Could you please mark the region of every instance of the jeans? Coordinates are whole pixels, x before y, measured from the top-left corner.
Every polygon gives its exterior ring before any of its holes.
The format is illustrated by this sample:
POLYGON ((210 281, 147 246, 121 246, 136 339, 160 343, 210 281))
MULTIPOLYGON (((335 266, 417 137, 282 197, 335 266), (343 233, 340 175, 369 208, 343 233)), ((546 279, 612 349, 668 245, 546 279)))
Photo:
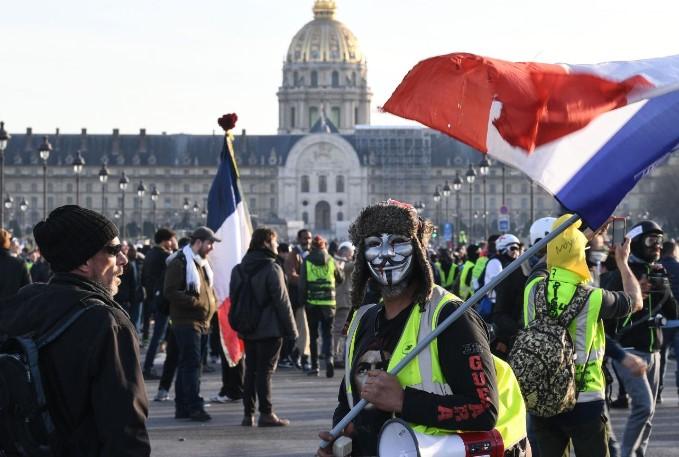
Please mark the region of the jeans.
POLYGON ((255 406, 255 393, 259 403, 259 410, 260 414, 268 414, 272 413, 271 393, 271 379, 277 363, 282 343, 282 338, 270 338, 261 340, 245 340, 245 352, 246 356, 245 371, 244 394, 243 398, 244 412, 246 416, 254 414, 255 406))
POLYGON ((208 335, 202 333, 191 325, 175 325, 173 329, 179 353, 178 362, 177 378, 175 389, 176 393, 175 406, 177 412, 192 412, 203 409, 203 400, 200 395, 201 360, 207 349, 208 335))
POLYGON ((130 310, 129 312, 130 316, 130 320, 131 320, 136 330, 139 331, 140 327, 140 317, 142 305, 141 301, 136 301, 131 304, 130 310))
POLYGON ((177 343, 174 334, 172 325, 168 325, 166 335, 167 346, 166 349, 166 358, 163 366, 161 378, 159 384, 159 389, 169 391, 177 369, 178 359, 178 352, 177 343))
MULTIPOLYGON (((664 379, 666 368, 666 361, 669 348, 672 347, 674 351, 675 357, 679 357, 679 328, 663 328, 663 346, 660 353, 660 369, 659 382, 661 389, 664 384, 664 379)), ((675 385, 679 390, 679 363, 675 372, 675 385)))
POLYGON ((319 326, 320 324, 322 339, 322 347, 321 352, 326 358, 326 362, 332 355, 332 330, 335 313, 335 308, 331 306, 310 306, 307 310, 307 315, 309 323, 310 344, 311 360, 312 368, 318 368, 318 346, 319 326))
POLYGON ((165 336, 168 320, 168 315, 158 311, 155 314, 155 322, 152 336, 147 350, 143 368, 144 372, 148 372, 154 367, 154 360, 160 343, 165 336))
POLYGON ((625 388, 631 399, 631 410, 622 439, 621 452, 621 457, 645 457, 651 431, 659 380, 659 368, 660 354, 656 352, 652 353, 630 350, 629 352, 642 358, 649 365, 645 376, 637 377, 632 374, 617 361, 613 362, 619 376, 624 384, 625 388))
POLYGON ((545 457, 570 457, 570 443, 572 442, 576 457, 609 457, 606 419, 603 415, 599 417, 595 417, 590 420, 573 424, 559 424, 549 418, 543 418, 535 416, 530 417, 535 439, 535 442, 530 441, 534 456, 537 447, 539 455, 545 457))

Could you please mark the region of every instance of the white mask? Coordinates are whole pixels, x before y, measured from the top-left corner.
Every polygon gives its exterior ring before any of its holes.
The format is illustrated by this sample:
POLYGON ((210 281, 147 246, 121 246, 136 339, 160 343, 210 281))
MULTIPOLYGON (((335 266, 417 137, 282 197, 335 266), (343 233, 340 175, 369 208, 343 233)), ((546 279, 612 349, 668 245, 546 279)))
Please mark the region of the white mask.
POLYGON ((403 235, 384 233, 378 236, 371 236, 366 238, 364 244, 366 248, 364 252, 369 269, 373 277, 381 284, 387 286, 393 286, 398 284, 408 277, 412 269, 412 258, 413 250, 412 241, 407 237, 403 235))

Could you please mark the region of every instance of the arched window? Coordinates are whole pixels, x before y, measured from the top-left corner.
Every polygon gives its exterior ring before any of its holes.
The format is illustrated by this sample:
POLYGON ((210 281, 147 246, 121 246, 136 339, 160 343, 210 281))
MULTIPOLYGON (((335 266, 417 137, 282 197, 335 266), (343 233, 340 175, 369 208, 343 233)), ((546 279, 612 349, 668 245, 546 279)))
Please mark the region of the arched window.
POLYGON ((298 83, 298 72, 296 71, 294 71, 293 74, 292 86, 295 87, 297 87, 298 83))
POLYGON ((343 222, 343 211, 342 213, 341 211, 337 213, 337 221, 341 222, 342 220, 343 222))
POLYGON ((336 191, 337 193, 341 193, 345 191, 345 187, 344 176, 340 175, 339 174, 336 178, 336 191))
POLYGON ((308 175, 304 175, 302 176, 301 177, 301 192, 303 193, 307 193, 310 191, 309 186, 310 188, 309 181, 309 177, 308 175))
POLYGON ((318 86, 318 74, 315 70, 311 72, 311 87, 315 87, 314 88, 318 86))
POLYGON ((296 120, 295 121, 296 116, 296 112, 295 107, 291 107, 290 112, 290 124, 292 128, 294 128, 296 120))
POLYGON ((330 230, 331 226, 330 221, 330 206, 326 201, 321 201, 316 204, 315 211, 315 225, 316 230, 330 230))
POLYGON ((318 192, 321 193, 326 193, 327 191, 327 176, 323 175, 319 175, 318 188, 318 192))
POLYGON ((339 74, 337 71, 333 71, 332 74, 331 79, 332 77, 332 82, 331 80, 332 87, 336 88, 339 87, 339 74))
POLYGON ((307 213, 306 211, 302 213, 302 219, 304 223, 305 226, 309 224, 309 218, 308 211, 307 213))

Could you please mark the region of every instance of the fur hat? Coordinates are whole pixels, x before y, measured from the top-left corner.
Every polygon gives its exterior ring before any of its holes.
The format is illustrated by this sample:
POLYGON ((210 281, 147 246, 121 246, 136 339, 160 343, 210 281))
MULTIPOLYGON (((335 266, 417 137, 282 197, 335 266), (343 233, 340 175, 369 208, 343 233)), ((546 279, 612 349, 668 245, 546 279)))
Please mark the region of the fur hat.
POLYGON ((390 199, 364 208, 349 229, 349 236, 356 249, 356 260, 352 278, 352 286, 351 299, 354 307, 359 307, 362 302, 370 273, 365 256, 365 238, 383 233, 398 234, 412 238, 414 259, 412 275, 419 281, 419 285, 415 292, 414 301, 423 306, 430 295, 434 285, 433 276, 427 257, 426 251, 434 226, 428 221, 419 217, 411 205, 390 199))

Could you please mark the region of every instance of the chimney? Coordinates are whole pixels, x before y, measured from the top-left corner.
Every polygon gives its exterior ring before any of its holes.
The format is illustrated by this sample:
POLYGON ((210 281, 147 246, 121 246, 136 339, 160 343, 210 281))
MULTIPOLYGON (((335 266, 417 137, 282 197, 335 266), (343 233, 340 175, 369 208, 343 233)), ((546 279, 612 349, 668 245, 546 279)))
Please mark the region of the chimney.
POLYGON ((25 151, 29 151, 33 150, 32 139, 32 129, 31 127, 27 127, 26 131, 25 142, 25 151))
POLYGON ((113 155, 116 155, 120 153, 120 146, 119 129, 115 128, 114 130, 113 128, 112 139, 112 144, 111 151, 113 155))
POLYGON ((147 129, 144 128, 140 129, 139 138, 139 153, 145 153, 146 151, 146 130, 147 129))
POLYGON ((80 151, 83 152, 87 151, 87 129, 82 127, 81 132, 80 151))

